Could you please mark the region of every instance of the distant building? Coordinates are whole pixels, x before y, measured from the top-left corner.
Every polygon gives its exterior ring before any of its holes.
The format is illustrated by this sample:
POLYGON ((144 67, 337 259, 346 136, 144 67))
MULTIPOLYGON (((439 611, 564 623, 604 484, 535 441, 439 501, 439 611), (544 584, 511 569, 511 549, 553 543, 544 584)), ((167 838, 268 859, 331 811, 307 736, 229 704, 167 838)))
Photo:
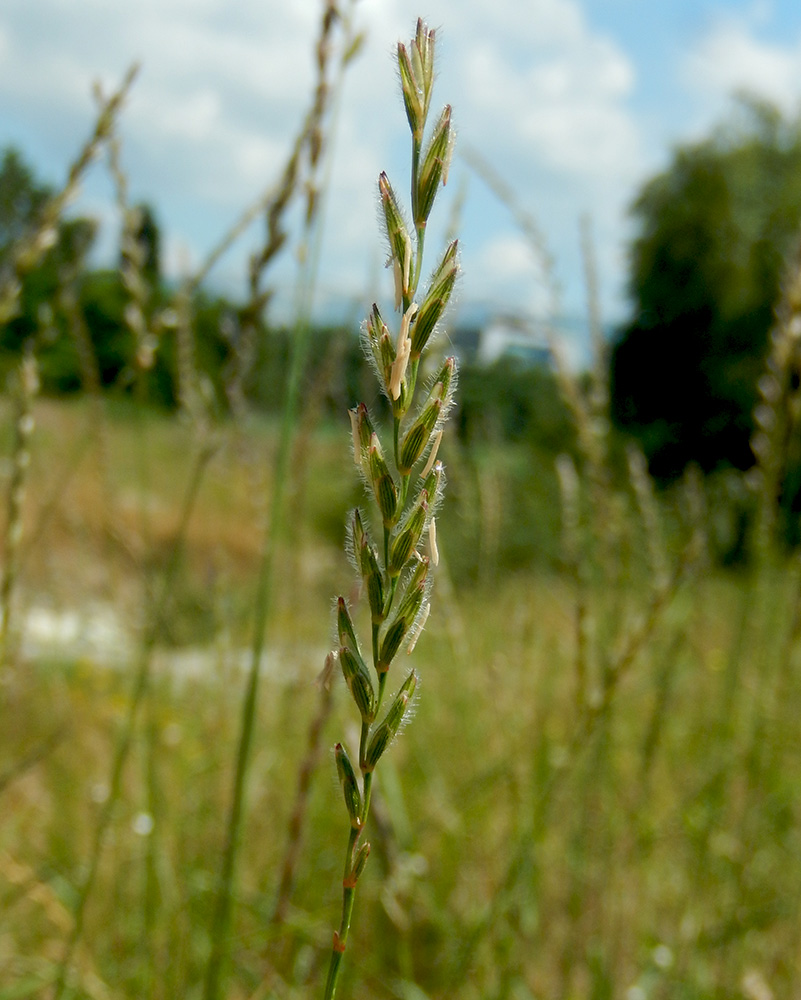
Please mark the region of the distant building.
POLYGON ((503 358, 514 358, 523 362, 528 366, 551 366, 552 355, 543 333, 524 320, 516 317, 494 317, 480 330, 476 358, 479 364, 490 365, 503 358))
POLYGON ((504 358, 518 359, 525 367, 552 366, 552 353, 541 330, 537 329, 531 322, 512 316, 495 316, 475 325, 462 326, 451 332, 452 347, 461 360, 470 363, 489 366, 504 358))
MULTIPOLYGON (((545 321, 498 313, 488 308, 472 310, 470 316, 461 316, 457 327, 449 329, 447 352, 455 354, 462 363, 490 366, 503 358, 517 360, 523 367, 542 367, 552 369, 556 367, 554 355, 546 335, 545 321)), ((552 324, 548 335, 553 337, 559 353, 559 362, 575 373, 586 371, 593 361, 587 319, 581 316, 558 316, 552 324)), ((609 324, 603 328, 604 338, 610 343, 615 335, 616 326, 609 324)))

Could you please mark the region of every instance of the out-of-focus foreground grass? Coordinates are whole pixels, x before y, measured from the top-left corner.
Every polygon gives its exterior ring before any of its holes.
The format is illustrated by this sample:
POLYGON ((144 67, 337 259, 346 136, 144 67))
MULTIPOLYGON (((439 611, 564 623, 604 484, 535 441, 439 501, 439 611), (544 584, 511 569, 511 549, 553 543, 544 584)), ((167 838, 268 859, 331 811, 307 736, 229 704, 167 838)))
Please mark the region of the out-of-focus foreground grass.
MULTIPOLYGON (((455 570, 492 533, 481 515, 503 527, 505 452, 470 461, 453 443, 448 452, 453 502, 443 513, 438 607, 414 653, 422 683, 416 720, 389 757, 376 791, 373 853, 355 916, 360 953, 343 974, 342 994, 369 1000, 400 998, 781 998, 801 990, 801 793, 798 563, 765 557, 734 575, 715 571, 698 545, 673 583, 658 591, 633 501, 609 508, 616 525, 615 573, 549 570, 484 575, 466 587, 455 570), (497 484, 497 509, 475 503, 480 478, 497 484)), ((0 753, 0 998, 45 996, 58 966, 107 787, 114 744, 129 703, 131 677, 153 586, 177 528, 192 457, 192 431, 179 420, 116 402, 37 402, 15 608, 17 640, 2 679, 0 753)), ((149 684, 85 916, 70 997, 197 997, 202 980, 244 678, 243 661, 275 434, 271 424, 220 429, 168 594, 149 684)), ((229 997, 306 997, 318 994, 339 902, 340 796, 326 754, 312 770, 309 809, 293 889, 277 917, 276 902, 307 733, 326 693, 315 682, 331 639, 328 601, 351 575, 341 551, 346 510, 360 499, 355 478, 347 479, 349 441, 345 428, 321 427, 298 441, 290 486, 292 514, 277 562, 279 578, 263 669, 233 936, 229 997)), ((701 511, 693 528, 675 515, 664 553, 668 565, 680 565, 687 538, 712 515, 701 511)), ((323 747, 334 741, 337 719, 323 730, 323 747)), ((335 707, 348 696, 335 684, 335 707)))

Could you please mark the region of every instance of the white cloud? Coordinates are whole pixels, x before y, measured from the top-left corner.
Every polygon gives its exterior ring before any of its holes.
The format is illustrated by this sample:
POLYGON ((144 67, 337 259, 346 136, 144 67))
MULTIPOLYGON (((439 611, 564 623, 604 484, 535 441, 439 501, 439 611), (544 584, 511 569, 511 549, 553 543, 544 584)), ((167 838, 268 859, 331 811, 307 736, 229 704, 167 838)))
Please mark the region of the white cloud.
MULTIPOLYGON (((143 66, 122 119, 123 159, 137 194, 156 203, 170 247, 188 243, 200 258, 242 208, 277 177, 309 99, 314 70, 313 44, 321 10, 319 0, 237 0, 138 0, 124 5, 111 0, 82 0, 79 17, 68 0, 5 0, 0 13, 0 109, 15 109, 16 118, 41 137, 39 147, 64 169, 90 127, 93 111, 89 84, 98 75, 109 88, 136 58, 143 66)), ((632 62, 621 48, 592 28, 579 0, 492 0, 428 0, 426 14, 440 30, 440 72, 434 102, 452 100, 459 134, 495 164, 550 235, 557 259, 576 239, 576 217, 587 205, 600 205, 605 236, 643 162, 637 128, 627 105, 636 81, 632 62)), ((411 35, 417 11, 409 0, 362 0, 354 6, 356 21, 368 31, 365 51, 348 71, 340 111, 321 280, 324 287, 356 294, 366 281, 371 261, 384 252, 376 226, 375 177, 386 166, 401 188, 408 161, 408 140, 391 57, 397 38, 411 35)), ((519 241, 508 238, 506 210, 487 201, 487 210, 473 215, 474 232, 465 240, 466 290, 473 270, 483 294, 518 283, 522 302, 531 301, 519 241)), ((459 187, 458 162, 446 196, 459 187)), ((10 116, 0 110, 0 141, 10 116)))
POLYGON ((488 25, 483 7, 472 7, 473 19, 460 21, 462 55, 459 62, 460 81, 476 117, 470 124, 471 142, 480 129, 486 137, 483 153, 491 157, 493 145, 499 147, 502 156, 512 152, 517 157, 571 173, 577 178, 630 172, 631 164, 639 159, 636 130, 625 104, 634 86, 634 69, 627 56, 610 40, 594 33, 575 0, 545 0, 530 7, 527 17, 520 17, 520 3, 503 0, 493 6, 493 16, 488 25))
POLYGON ((782 44, 763 41, 756 36, 755 25, 762 17, 757 10, 753 18, 723 18, 715 22, 687 58, 685 72, 688 82, 699 89, 706 100, 718 105, 734 91, 742 89, 749 90, 772 100, 787 111, 796 110, 801 92, 801 36, 787 40, 782 44))
POLYGON ((493 235, 481 246, 473 261, 471 280, 475 297, 500 304, 507 300, 514 304, 508 311, 513 312, 520 307, 527 315, 544 316, 548 314, 552 306, 555 289, 549 286, 554 277, 545 273, 542 259, 526 237, 517 232, 506 230, 493 235), (525 289, 522 301, 519 289, 525 289))

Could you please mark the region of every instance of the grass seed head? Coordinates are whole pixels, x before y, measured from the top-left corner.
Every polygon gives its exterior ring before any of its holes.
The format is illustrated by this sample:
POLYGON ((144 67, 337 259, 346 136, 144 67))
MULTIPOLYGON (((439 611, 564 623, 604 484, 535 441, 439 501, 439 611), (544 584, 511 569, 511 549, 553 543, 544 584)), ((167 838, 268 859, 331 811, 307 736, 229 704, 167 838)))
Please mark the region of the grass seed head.
POLYGON ((335 757, 338 776, 340 781, 347 810, 353 829, 360 829, 362 825, 362 801, 355 773, 345 747, 340 742, 335 745, 335 757))
POLYGON ((343 881, 344 888, 354 888, 364 869, 372 847, 368 841, 359 846, 354 857, 348 873, 343 881))
POLYGON ((396 519, 398 508, 398 491, 383 455, 377 435, 373 433, 371 438, 368 456, 370 479, 376 501, 383 518, 385 526, 391 526, 396 519))
POLYGON ((379 178, 379 189, 384 217, 386 232, 392 257, 401 267, 401 290, 404 296, 408 289, 408 269, 412 254, 412 242, 398 202, 386 173, 382 172, 379 178))
POLYGON ((412 336, 411 358, 414 360, 420 357, 428 342, 451 297, 459 270, 458 259, 458 241, 455 240, 448 246, 438 267, 431 277, 428 291, 416 316, 412 336))
POLYGON ((347 646, 356 653, 360 655, 360 651, 358 642, 350 615, 344 598, 340 596, 337 602, 337 632, 340 644, 343 646, 347 646))
POLYGON ((417 186, 415 194, 415 225, 420 227, 425 225, 431 212, 439 187, 445 175, 445 166, 449 159, 451 144, 451 108, 448 104, 443 110, 435 127, 423 158, 417 180, 417 186))
POLYGON ((353 698, 360 713, 363 723, 370 724, 375 716, 376 701, 375 693, 368 669, 360 655, 344 645, 339 651, 339 657, 344 677, 353 698))
POLYGON ((414 669, 408 676, 392 703, 383 721, 376 729, 368 745, 362 765, 363 771, 368 772, 373 771, 380 758, 397 735, 415 691, 417 683, 417 676, 414 669))
POLYGON ((418 496, 416 503, 407 519, 404 527, 396 537, 391 547, 388 570, 391 576, 398 576, 406 565, 418 543, 426 524, 428 513, 427 493, 423 489, 418 496))

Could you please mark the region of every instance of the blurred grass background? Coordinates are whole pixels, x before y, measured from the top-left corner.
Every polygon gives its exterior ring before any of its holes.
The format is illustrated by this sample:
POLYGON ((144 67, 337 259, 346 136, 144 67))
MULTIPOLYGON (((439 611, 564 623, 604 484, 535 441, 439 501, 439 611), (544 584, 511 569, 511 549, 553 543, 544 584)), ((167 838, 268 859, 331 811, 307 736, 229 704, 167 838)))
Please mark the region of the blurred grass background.
MULTIPOLYGON (((446 573, 439 580, 438 609, 415 653, 423 685, 415 722, 393 753, 378 791, 374 857, 355 918, 360 956, 346 970, 342 991, 364 997, 751 996, 742 983, 764 982, 779 997, 797 988, 799 801, 798 563, 786 558, 752 570, 723 571, 698 556, 602 712, 577 704, 576 584, 554 568, 514 570, 482 550, 482 526, 471 498, 482 475, 495 482, 500 537, 513 511, 510 471, 523 464, 510 447, 466 461, 452 441, 451 500, 440 526, 446 573)), ((29 485, 30 536, 70 450, 88 432, 92 439, 24 560, 18 603, 40 622, 4 675, 0 759, 3 763, 1 996, 37 996, 52 973, 107 786, 112 747, 126 710, 137 639, 143 626, 141 585, 176 530, 191 448, 190 429, 173 416, 104 403, 102 476, 93 412, 88 401, 39 403, 29 485), (41 621, 76 609, 86 630, 93 608, 114 625, 93 642, 46 633, 41 621), (142 490, 133 458, 146 435, 147 489, 142 490)), ((257 455, 270 455, 276 433, 269 421, 256 421, 212 459, 190 524, 148 693, 145 717, 136 732, 78 955, 76 996, 192 996, 201 978, 238 712, 257 539, 262 521, 258 498, 270 494, 257 455)), ((285 923, 271 920, 301 756, 322 693, 314 683, 330 640, 329 598, 350 575, 341 547, 345 511, 358 498, 347 475, 348 437, 340 428, 321 426, 305 442, 290 527, 281 547, 278 594, 260 695, 234 935, 231 996, 313 995, 338 904, 338 793, 327 758, 314 773, 304 847, 285 923)), ((636 633, 650 592, 641 558, 642 528, 632 509, 621 519, 630 554, 611 590, 603 576, 581 585, 591 628, 612 645, 636 633)), ((554 496, 541 501, 543 518, 553 517, 554 496)), ((324 746, 336 739, 336 723, 324 728, 324 746)), ((334 701, 344 712, 344 691, 335 686, 334 701)))

